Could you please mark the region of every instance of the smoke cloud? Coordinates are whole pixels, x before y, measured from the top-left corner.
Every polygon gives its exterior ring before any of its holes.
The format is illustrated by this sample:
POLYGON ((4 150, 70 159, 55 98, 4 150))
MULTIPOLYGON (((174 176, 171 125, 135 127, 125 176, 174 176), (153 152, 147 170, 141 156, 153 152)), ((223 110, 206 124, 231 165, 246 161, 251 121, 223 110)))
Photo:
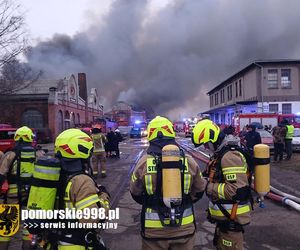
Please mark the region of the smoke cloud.
POLYGON ((155 114, 165 115, 175 118, 181 118, 187 115, 193 115, 208 109, 208 98, 205 93, 214 87, 227 77, 239 70, 254 60, 263 59, 300 59, 300 33, 298 27, 300 20, 300 1, 294 0, 287 1, 279 0, 251 0, 247 1, 233 0, 209 0, 171 1, 165 6, 154 12, 149 8, 151 1, 141 0, 114 0, 106 17, 90 19, 91 24, 89 28, 72 37, 62 34, 56 34, 50 40, 41 42, 31 49, 27 59, 31 67, 43 70, 47 77, 63 76, 69 73, 86 72, 89 87, 97 87, 107 109, 118 100, 126 101, 138 107, 154 111, 155 114))

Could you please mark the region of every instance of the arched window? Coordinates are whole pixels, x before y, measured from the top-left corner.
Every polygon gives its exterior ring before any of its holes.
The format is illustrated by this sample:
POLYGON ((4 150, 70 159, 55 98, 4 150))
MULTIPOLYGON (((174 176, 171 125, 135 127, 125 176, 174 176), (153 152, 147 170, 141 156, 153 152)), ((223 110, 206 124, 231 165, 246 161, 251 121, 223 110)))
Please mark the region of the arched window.
POLYGON ((26 110, 22 115, 22 124, 32 128, 43 128, 43 117, 42 113, 37 110, 33 109, 28 109, 30 110, 26 110))
POLYGON ((70 127, 70 113, 67 111, 65 111, 65 129, 69 129, 70 127))
POLYGON ((75 127, 75 116, 74 112, 71 112, 71 127, 75 127))
POLYGON ((64 130, 63 125, 64 125, 63 122, 63 113, 60 109, 57 116, 58 131, 61 132, 64 130))

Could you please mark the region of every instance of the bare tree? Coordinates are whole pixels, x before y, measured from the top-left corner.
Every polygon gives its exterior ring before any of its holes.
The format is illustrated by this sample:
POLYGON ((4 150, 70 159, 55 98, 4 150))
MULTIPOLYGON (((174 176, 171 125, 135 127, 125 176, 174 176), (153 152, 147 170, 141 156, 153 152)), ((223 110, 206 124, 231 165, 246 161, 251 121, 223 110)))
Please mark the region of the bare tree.
POLYGON ((23 13, 21 13, 21 8, 19 4, 17 4, 16 0, 0 0, 0 95, 13 94, 19 90, 26 88, 40 77, 42 73, 33 71, 28 64, 18 62, 20 61, 15 58, 23 52, 25 53, 30 51, 30 49, 27 45, 26 40, 26 34, 24 26, 25 22, 23 13))
POLYGON ((5 63, 13 59, 18 55, 26 48, 26 44, 24 24, 24 16, 20 10, 20 5, 13 0, 0 0, 0 67, 5 63))
POLYGON ((0 82, 0 95, 4 95, 3 94, 7 95, 16 93, 18 91, 26 88, 34 82, 38 80, 42 74, 42 72, 36 72, 26 63, 21 63, 16 59, 14 59, 2 65, 1 71, 0 82))

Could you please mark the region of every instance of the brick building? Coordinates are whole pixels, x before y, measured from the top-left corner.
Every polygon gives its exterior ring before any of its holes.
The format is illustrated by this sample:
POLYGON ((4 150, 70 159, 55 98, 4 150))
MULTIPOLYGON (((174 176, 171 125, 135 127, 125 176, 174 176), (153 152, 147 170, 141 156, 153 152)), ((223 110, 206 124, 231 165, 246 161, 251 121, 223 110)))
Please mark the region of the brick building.
POLYGON ((11 95, 0 95, 0 113, 1 111, 0 123, 7 123, 11 124, 15 127, 19 127, 25 125, 38 130, 38 132, 48 137, 53 140, 61 131, 79 124, 87 124, 98 118, 103 116, 103 107, 99 103, 99 97, 95 88, 92 88, 88 94, 87 90, 86 75, 83 73, 78 73, 78 84, 74 75, 56 80, 38 80, 25 89, 22 89, 11 95))
POLYGON ((300 113, 300 60, 271 60, 269 61, 256 61, 234 74, 212 89, 208 93, 210 101, 210 110, 203 112, 208 114, 216 123, 225 124, 230 124, 234 116, 241 113, 251 113, 274 112, 282 114, 300 113))

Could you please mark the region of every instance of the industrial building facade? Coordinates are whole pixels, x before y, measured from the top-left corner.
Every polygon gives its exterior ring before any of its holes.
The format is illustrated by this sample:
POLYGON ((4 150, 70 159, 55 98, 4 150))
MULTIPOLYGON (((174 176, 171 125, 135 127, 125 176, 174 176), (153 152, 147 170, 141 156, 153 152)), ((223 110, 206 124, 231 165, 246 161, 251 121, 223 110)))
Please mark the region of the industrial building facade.
POLYGON ((106 117, 117 122, 118 126, 134 126, 137 122, 140 123, 146 123, 146 112, 144 111, 134 111, 132 107, 132 106, 125 102, 121 101, 119 101, 113 106, 111 111, 106 113, 105 114, 105 118, 106 117))
POLYGON ((77 126, 80 124, 87 124, 92 122, 96 119, 103 116, 103 107, 99 103, 99 99, 96 88, 92 88, 88 94, 87 90, 86 75, 83 73, 78 73, 78 84, 74 74, 59 80, 39 80, 31 84, 27 87, 10 95, 0 95, 0 113, 1 111, 0 123, 7 123, 17 127, 25 125, 35 129, 43 136, 47 136, 49 141, 53 140, 60 132, 66 129, 77 126))
POLYGON ((267 113, 272 112, 282 114, 300 113, 300 60, 275 60, 273 61, 256 61, 247 66, 224 81, 208 92, 210 104, 210 109, 204 112, 209 114, 212 120, 219 124, 231 124, 234 116, 243 113, 267 113))

